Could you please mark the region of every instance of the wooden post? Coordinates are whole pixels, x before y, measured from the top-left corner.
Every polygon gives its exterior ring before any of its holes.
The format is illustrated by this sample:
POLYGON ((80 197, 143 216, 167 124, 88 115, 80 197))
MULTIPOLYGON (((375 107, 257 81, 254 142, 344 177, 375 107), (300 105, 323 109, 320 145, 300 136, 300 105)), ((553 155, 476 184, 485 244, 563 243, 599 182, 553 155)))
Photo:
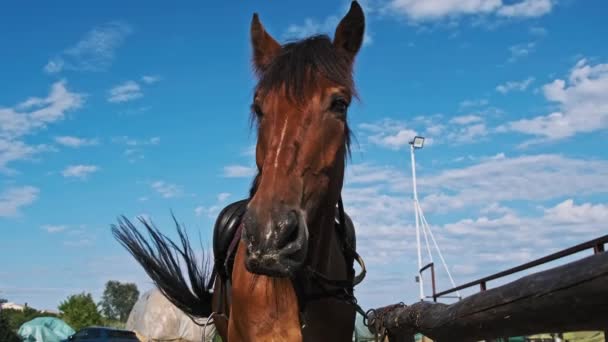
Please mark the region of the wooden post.
POLYGON ((437 301, 436 292, 437 294, 436 287, 435 272, 434 268, 434 264, 432 264, 431 267, 432 285, 433 300, 436 302, 437 301))
POLYGON ((482 292, 487 290, 486 286, 486 282, 481 282, 480 285, 480 291, 482 292))

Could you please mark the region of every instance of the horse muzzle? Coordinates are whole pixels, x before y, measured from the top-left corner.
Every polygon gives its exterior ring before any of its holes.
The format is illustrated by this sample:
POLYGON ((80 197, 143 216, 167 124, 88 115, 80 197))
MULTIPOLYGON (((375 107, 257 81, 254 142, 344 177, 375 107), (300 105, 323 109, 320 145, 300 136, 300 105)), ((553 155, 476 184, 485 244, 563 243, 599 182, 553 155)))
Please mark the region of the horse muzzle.
POLYGON ((276 213, 271 220, 262 225, 258 223, 257 216, 253 211, 248 211, 244 218, 244 229, 242 238, 247 248, 245 263, 247 270, 252 273, 274 277, 289 277, 302 266, 307 256, 308 240, 308 231, 302 210, 287 209, 276 213))

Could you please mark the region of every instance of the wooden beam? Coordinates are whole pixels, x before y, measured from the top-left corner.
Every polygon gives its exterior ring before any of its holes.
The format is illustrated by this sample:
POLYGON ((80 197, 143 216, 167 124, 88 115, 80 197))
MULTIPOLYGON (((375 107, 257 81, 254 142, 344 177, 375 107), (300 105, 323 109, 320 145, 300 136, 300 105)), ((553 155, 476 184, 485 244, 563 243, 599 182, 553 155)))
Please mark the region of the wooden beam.
MULTIPOLYGON (((439 342, 448 341, 475 341, 503 336, 518 336, 541 333, 590 330, 604 330, 608 321, 608 253, 604 252, 551 269, 526 276, 508 284, 473 295, 451 305, 428 302, 419 302, 410 306, 398 307, 386 312, 382 317, 382 322, 392 335, 411 335, 418 332, 439 342)), ((373 323, 373 312, 367 320, 373 323)), ((380 318, 381 307, 376 314, 380 318)))

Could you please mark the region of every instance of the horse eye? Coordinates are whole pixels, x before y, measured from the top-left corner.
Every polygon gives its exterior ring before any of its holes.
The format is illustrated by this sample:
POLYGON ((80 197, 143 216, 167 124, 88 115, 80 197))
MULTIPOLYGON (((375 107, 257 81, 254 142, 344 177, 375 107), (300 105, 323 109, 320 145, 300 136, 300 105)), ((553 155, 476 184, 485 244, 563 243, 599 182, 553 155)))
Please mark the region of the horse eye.
POLYGON ((348 108, 348 104, 346 100, 342 98, 337 98, 332 101, 330 109, 333 112, 342 114, 346 114, 346 112, 348 108))
POLYGON ((253 105, 253 110, 258 118, 261 118, 263 115, 263 113, 260 107, 256 104, 253 105))

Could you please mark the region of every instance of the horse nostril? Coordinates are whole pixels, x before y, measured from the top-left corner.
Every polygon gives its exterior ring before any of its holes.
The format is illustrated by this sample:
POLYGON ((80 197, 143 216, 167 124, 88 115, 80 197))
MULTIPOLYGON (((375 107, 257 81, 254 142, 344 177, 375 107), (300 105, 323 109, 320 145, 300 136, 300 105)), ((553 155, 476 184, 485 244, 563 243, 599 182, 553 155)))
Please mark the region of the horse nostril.
POLYGON ((277 243, 278 250, 286 247, 290 243, 297 240, 298 238, 299 221, 296 212, 292 210, 288 212, 284 219, 279 224, 280 231, 277 243))

